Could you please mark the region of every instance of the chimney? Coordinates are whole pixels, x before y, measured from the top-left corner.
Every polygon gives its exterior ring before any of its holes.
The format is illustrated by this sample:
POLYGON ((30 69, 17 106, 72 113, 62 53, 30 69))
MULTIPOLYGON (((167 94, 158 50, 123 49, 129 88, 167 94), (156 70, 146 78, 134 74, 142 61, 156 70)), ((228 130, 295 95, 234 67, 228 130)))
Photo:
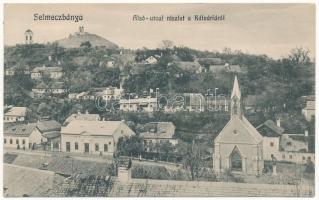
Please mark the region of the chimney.
POLYGON ((304 132, 304 136, 307 137, 308 137, 308 132, 307 128, 304 132))
POLYGON ((88 114, 89 114, 88 110, 87 109, 85 113, 88 114))
POLYGON ((127 183, 131 182, 131 167, 132 163, 131 159, 127 160, 126 158, 125 160, 121 160, 118 162, 117 171, 118 181, 122 183, 127 183))
POLYGON ((81 111, 79 109, 77 113, 80 114, 81 114, 81 111))
POLYGON ((281 121, 279 117, 276 122, 276 125, 279 127, 281 127, 281 121))

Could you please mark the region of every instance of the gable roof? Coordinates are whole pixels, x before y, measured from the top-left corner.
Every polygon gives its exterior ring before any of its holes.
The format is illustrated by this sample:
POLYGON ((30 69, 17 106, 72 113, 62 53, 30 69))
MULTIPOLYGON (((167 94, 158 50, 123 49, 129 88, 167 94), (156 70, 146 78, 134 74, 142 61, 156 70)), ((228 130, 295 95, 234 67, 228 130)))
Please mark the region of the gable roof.
POLYGON ((4 115, 7 116, 26 116, 27 108, 25 107, 12 107, 10 108, 6 111, 4 115))
POLYGON ((99 114, 93 114, 83 113, 80 113, 76 114, 72 114, 65 120, 64 124, 70 123, 71 121, 76 120, 94 121, 98 121, 100 117, 99 118, 99 114))
POLYGON ((78 120, 74 120, 69 123, 66 127, 62 127, 61 132, 61 134, 73 134, 78 135, 85 134, 90 135, 111 136, 112 136, 119 127, 123 124, 125 124, 121 121, 92 121, 78 120))
POLYGON ((185 71, 195 72, 196 71, 200 69, 201 67, 201 66, 197 61, 191 62, 184 62, 180 61, 182 62, 175 62, 176 66, 181 69, 185 71))
POLYGON ((243 115, 242 118, 231 118, 230 120, 215 139, 214 142, 217 143, 241 143, 258 144, 262 141, 262 137, 261 135, 251 124, 243 115))
POLYGON ((283 135, 284 129, 282 127, 278 127, 272 120, 267 120, 267 121, 257 127, 258 132, 262 134, 262 136, 267 137, 280 137, 282 133, 283 135))
POLYGON ((46 132, 55 131, 59 131, 61 128, 61 124, 58 122, 54 120, 48 120, 46 121, 41 121, 37 123, 37 126, 39 130, 43 133, 46 132))
POLYGON ((4 134, 16 136, 27 137, 31 135, 31 134, 37 127, 36 123, 32 123, 30 124, 20 124, 14 125, 10 127, 8 127, 4 130, 4 134))

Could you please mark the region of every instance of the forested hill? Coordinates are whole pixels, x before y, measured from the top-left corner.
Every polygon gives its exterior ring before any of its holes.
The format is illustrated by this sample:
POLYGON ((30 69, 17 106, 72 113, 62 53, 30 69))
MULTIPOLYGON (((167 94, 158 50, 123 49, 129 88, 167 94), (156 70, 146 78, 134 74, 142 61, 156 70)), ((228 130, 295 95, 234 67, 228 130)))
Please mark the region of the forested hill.
POLYGON ((65 80, 73 92, 81 92, 91 87, 119 86, 120 74, 130 74, 124 85, 125 89, 129 92, 141 93, 150 89, 160 88, 163 93, 196 92, 206 93, 208 89, 218 88, 219 93, 229 94, 232 80, 235 73, 238 75, 243 96, 250 95, 257 95, 261 96, 265 104, 287 104, 287 106, 295 104, 298 97, 306 95, 314 94, 315 78, 315 64, 310 61, 305 50, 301 49, 294 49, 291 53, 289 57, 276 60, 270 58, 264 55, 252 55, 243 53, 239 51, 232 51, 216 52, 200 51, 184 47, 178 47, 155 49, 143 49, 134 51, 122 49, 94 48, 90 46, 83 46, 79 48, 66 49, 60 46, 56 43, 45 45, 41 44, 25 45, 20 45, 12 47, 6 47, 4 59, 6 68, 17 67, 29 67, 31 71, 35 66, 54 66, 61 65, 65 73, 65 80), (217 58, 231 65, 239 65, 242 72, 223 72, 218 76, 209 70, 210 64, 200 58, 217 58), (177 63, 190 63, 198 62, 207 71, 204 73, 195 73, 191 71, 180 69, 177 63), (140 63, 148 57, 154 55, 161 55, 157 63, 150 65, 141 65, 140 63), (105 67, 105 63, 110 60, 113 60, 115 64, 112 68, 105 67), (50 55, 51 60, 47 59, 50 55))

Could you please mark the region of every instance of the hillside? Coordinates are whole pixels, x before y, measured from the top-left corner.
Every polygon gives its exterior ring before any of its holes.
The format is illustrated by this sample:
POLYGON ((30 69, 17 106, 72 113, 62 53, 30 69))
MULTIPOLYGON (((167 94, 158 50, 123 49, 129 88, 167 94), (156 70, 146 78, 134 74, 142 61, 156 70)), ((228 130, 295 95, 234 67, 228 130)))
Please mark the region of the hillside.
POLYGON ((89 41, 92 47, 102 46, 106 48, 107 49, 116 49, 119 47, 116 44, 100 36, 86 32, 78 32, 74 34, 72 34, 68 37, 57 41, 59 45, 65 48, 79 48, 81 44, 89 41))

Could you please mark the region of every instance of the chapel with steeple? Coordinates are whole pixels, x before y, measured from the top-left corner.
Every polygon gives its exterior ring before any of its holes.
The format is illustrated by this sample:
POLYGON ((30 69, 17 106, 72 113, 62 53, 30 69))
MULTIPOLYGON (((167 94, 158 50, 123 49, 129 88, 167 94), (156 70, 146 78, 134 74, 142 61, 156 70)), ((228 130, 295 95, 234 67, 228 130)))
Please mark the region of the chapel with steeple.
POLYGON ((229 170, 233 173, 252 174, 260 174, 262 171, 264 166, 263 153, 263 137, 249 121, 245 117, 242 112, 241 99, 241 93, 237 77, 235 75, 233 87, 230 100, 230 119, 229 121, 214 140, 213 168, 215 173, 225 172, 229 170))

